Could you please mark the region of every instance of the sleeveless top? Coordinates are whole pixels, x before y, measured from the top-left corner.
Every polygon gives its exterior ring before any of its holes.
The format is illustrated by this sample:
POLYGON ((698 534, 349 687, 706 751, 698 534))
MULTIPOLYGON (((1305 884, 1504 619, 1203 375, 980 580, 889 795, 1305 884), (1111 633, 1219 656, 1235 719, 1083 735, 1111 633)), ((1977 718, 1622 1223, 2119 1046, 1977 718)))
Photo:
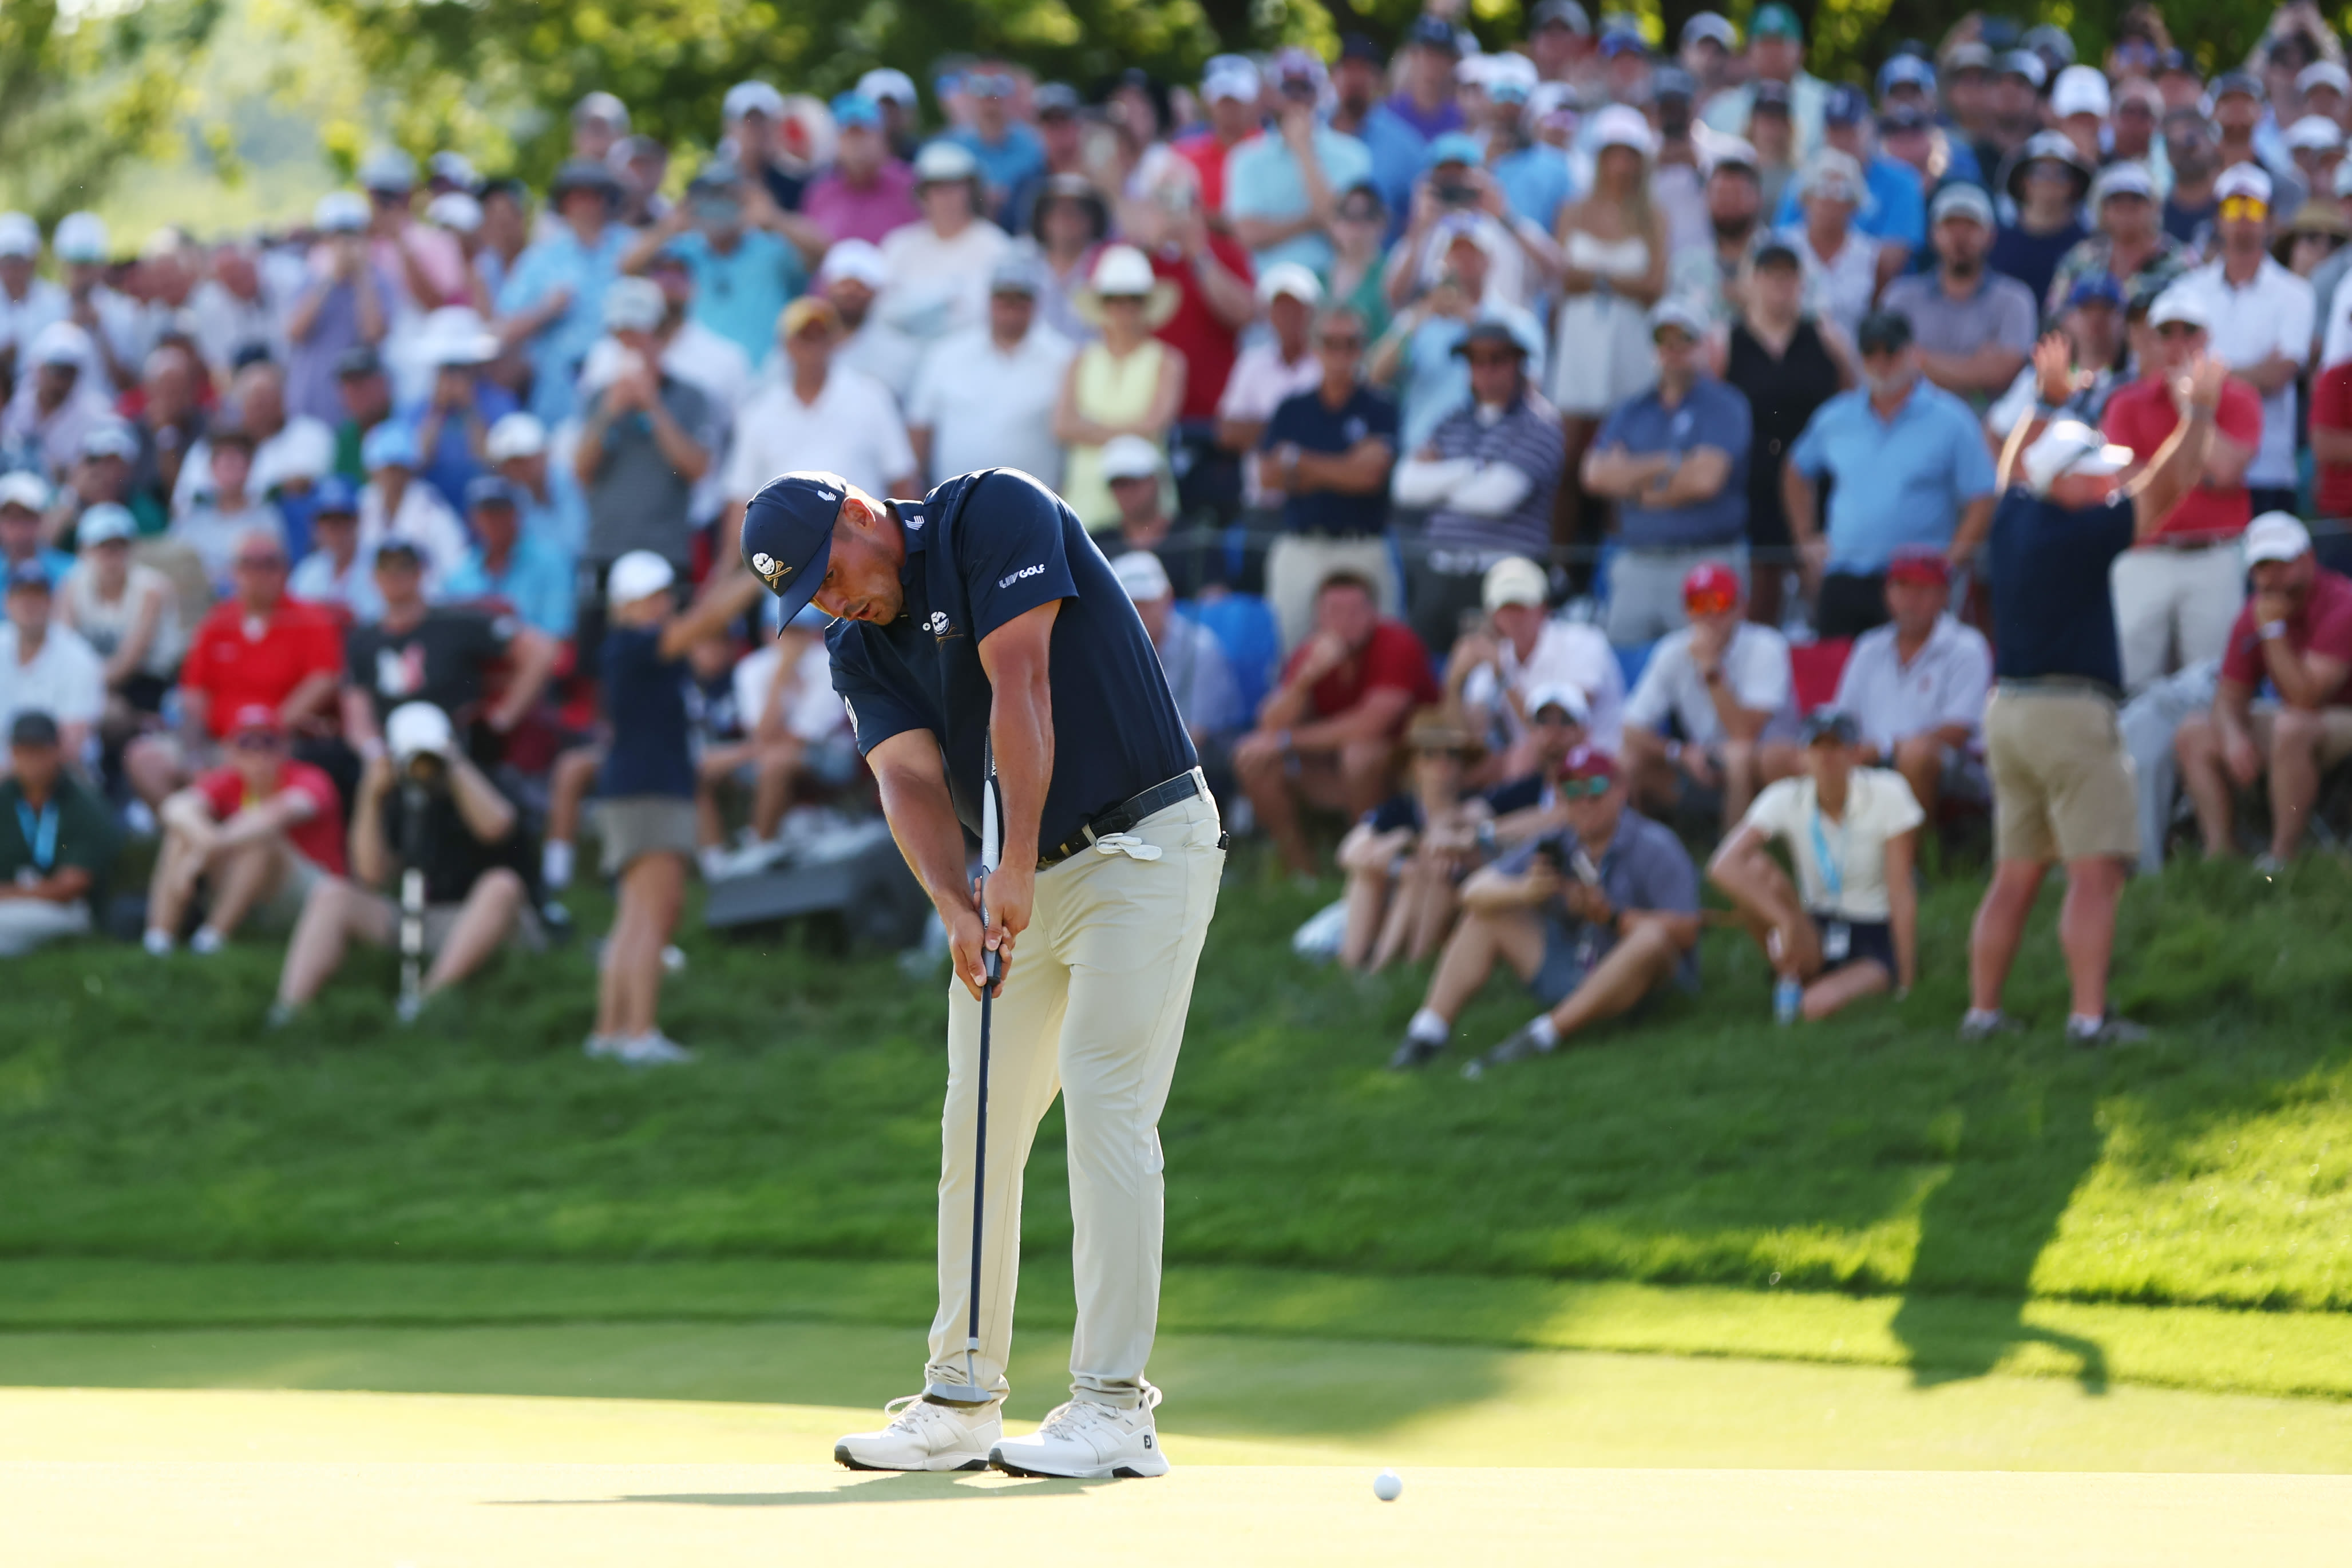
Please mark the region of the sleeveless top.
POLYGON ((1570 267, 1611 277, 1639 277, 1649 264, 1649 251, 1646 240, 1639 236, 1607 241, 1582 229, 1571 229, 1568 237, 1565 257, 1570 267))
POLYGON ((1840 371, 1813 320, 1801 317, 1783 354, 1776 358, 1741 319, 1730 327, 1724 380, 1746 395, 1751 412, 1753 440, 1748 475, 1750 537, 1760 542, 1784 542, 1789 533, 1781 497, 1781 476, 1786 455, 1816 410, 1840 390, 1840 371))
POLYGON ((167 678, 178 665, 184 643, 180 629, 178 600, 170 580, 152 566, 137 562, 131 563, 121 597, 110 603, 99 596, 94 571, 81 563, 67 574, 59 591, 70 608, 73 626, 102 658, 110 658, 136 626, 139 609, 148 593, 159 593, 163 607, 139 673, 167 678))
MULTIPOLYGON (((1169 349, 1160 339, 1147 339, 1139 348, 1123 357, 1115 356, 1099 339, 1087 344, 1077 354, 1075 372, 1076 409, 1081 416, 1104 424, 1129 424, 1141 418, 1150 409, 1169 349)), ((1113 526, 1118 520, 1118 508, 1101 474, 1101 447, 1076 444, 1067 449, 1062 494, 1088 530, 1113 526)))

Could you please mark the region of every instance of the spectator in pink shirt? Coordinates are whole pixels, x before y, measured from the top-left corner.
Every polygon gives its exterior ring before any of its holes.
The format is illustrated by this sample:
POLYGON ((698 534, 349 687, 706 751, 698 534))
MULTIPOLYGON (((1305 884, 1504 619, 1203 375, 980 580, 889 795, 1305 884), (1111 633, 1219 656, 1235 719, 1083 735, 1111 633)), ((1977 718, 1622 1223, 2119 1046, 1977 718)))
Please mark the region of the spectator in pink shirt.
POLYGON ((914 175, 908 164, 890 154, 878 104, 860 92, 844 92, 830 105, 838 132, 835 168, 810 186, 803 199, 802 213, 836 241, 855 237, 878 245, 892 229, 918 221, 921 215, 914 198, 914 175))

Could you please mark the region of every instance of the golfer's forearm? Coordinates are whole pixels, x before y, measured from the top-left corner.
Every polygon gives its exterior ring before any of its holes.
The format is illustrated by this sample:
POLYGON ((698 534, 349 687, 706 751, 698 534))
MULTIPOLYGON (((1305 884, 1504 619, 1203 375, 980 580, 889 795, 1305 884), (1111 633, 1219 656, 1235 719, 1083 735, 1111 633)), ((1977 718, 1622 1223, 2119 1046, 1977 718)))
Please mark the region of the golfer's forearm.
POLYGON ((1037 859, 1043 807, 1053 770, 1054 742, 1050 693, 1042 666, 1033 679, 995 689, 990 730, 1001 797, 1002 865, 1034 865, 1037 859))
POLYGON ((967 877, 962 834, 942 776, 929 780, 899 771, 877 773, 884 813, 903 857, 936 908, 943 915, 972 909, 972 895, 967 877))

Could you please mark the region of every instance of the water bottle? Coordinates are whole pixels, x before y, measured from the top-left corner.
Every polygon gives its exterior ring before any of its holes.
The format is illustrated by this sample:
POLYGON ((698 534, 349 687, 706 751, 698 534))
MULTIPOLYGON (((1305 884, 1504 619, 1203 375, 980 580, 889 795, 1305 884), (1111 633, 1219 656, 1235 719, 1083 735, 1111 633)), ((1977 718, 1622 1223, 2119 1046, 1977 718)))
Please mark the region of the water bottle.
POLYGON ((1803 991, 1801 982, 1791 976, 1782 976, 1776 981, 1773 993, 1773 1006, 1776 1022, 1783 1026, 1794 1024, 1801 1016, 1803 991))

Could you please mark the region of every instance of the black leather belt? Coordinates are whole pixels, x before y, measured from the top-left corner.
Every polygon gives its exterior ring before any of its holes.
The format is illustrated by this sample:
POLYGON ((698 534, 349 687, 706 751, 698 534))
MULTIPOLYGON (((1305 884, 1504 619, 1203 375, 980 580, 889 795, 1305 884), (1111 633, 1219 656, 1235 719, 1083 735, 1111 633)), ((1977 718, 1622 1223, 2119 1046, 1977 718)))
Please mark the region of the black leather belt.
POLYGON ((1207 793, 1198 768, 1168 779, 1139 793, 1087 821, 1072 837, 1041 853, 1036 868, 1043 871, 1090 847, 1097 837, 1125 832, 1139 823, 1173 805, 1207 793))

